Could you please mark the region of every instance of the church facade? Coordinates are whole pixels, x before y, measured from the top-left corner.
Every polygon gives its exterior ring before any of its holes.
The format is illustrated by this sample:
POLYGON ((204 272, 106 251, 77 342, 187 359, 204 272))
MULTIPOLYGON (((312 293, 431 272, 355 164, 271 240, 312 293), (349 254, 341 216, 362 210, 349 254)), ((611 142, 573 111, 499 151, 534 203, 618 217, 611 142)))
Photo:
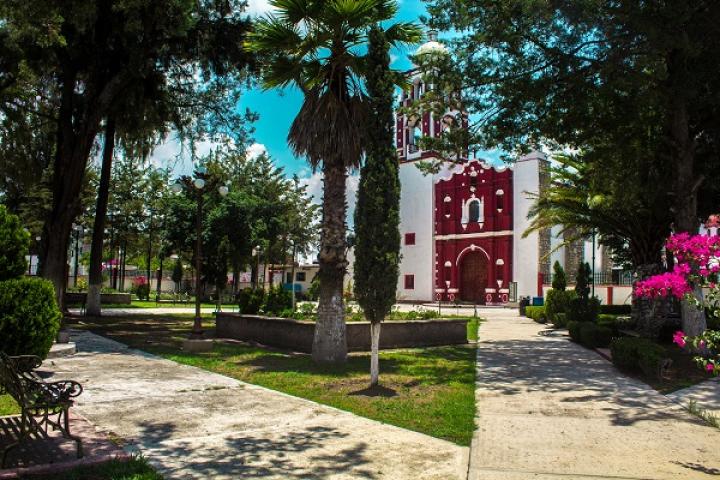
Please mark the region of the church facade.
MULTIPOLYGON (((511 167, 495 166, 478 158, 463 158, 444 163, 439 174, 425 174, 417 168, 417 162, 437 160, 435 152, 421 150, 420 141, 424 136, 439 136, 445 126, 445 116, 463 119, 459 112, 449 112, 441 118, 427 112, 419 118, 410 118, 399 111, 396 116, 396 142, 401 184, 401 260, 397 299, 404 301, 455 301, 491 305, 504 305, 523 296, 535 296, 542 293, 543 274, 549 272, 550 232, 533 233, 522 237, 529 224, 527 216, 533 201, 532 195, 538 193, 547 176, 548 161, 542 153, 536 152, 518 159, 511 167)), ((410 72, 411 87, 402 93, 399 104, 406 106, 423 95, 426 88, 419 74, 410 72)), ((432 39, 420 48, 428 50, 446 48, 432 39)))

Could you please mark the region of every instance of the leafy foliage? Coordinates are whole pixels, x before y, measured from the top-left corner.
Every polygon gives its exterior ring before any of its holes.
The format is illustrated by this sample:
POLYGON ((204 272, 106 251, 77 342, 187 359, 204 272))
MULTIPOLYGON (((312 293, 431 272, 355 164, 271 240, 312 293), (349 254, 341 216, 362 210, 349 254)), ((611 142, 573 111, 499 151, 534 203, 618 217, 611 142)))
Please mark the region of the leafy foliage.
POLYGON ((22 228, 19 218, 15 215, 9 213, 6 207, 0 204, 0 281, 15 278, 22 276, 27 267, 27 262, 25 257, 28 253, 28 248, 30 240, 30 234, 22 228))
POLYGON ((642 338, 625 337, 612 340, 610 345, 613 363, 620 368, 630 370, 640 370, 649 375, 657 375, 662 361, 665 357, 665 351, 663 347, 647 339, 642 338))
POLYGON ((368 140, 365 164, 361 170, 357 206, 355 212, 355 236, 354 291, 358 302, 371 322, 381 322, 390 311, 396 299, 396 286, 399 273, 400 251, 399 215, 400 205, 400 185, 397 159, 394 147, 393 128, 393 99, 394 85, 389 66, 389 46, 381 29, 373 28, 369 35, 367 85, 371 114, 366 124, 368 140))
POLYGON ((237 299, 240 313, 252 315, 259 313, 265 301, 265 291, 261 289, 246 288, 237 293, 237 299))
POLYGON ((267 292, 262 306, 262 311, 266 314, 277 315, 286 310, 292 310, 292 299, 290 291, 279 285, 273 287, 267 292))
POLYGON ((559 314, 567 314, 571 304, 577 297, 575 291, 557 290, 553 288, 548 291, 545 298, 545 309, 547 320, 552 323, 558 328, 566 327, 563 321, 566 317, 565 315, 559 318, 559 314))
POLYGON ((61 314, 56 302, 53 286, 50 282, 37 278, 23 278, 0 281, 0 350, 9 355, 36 355, 42 358, 46 357, 60 327, 61 314))
POLYGON ((552 290, 566 290, 567 282, 565 272, 563 268, 557 260, 553 266, 553 271, 552 290))
MULTIPOLYGON (((523 0, 480 2, 469 0, 431 0, 428 8, 433 25, 456 32, 452 44, 464 82, 463 95, 471 113, 480 117, 474 128, 483 133, 486 147, 502 147, 507 152, 535 148, 540 142, 583 149, 603 146, 630 160, 637 153, 643 162, 649 160, 655 170, 664 169, 675 176, 670 190, 660 190, 668 202, 667 192, 673 191, 675 227, 681 231, 697 229, 696 196, 705 175, 717 167, 717 144, 719 132, 715 113, 720 100, 719 78, 709 65, 717 64, 720 57, 720 37, 717 33, 720 5, 711 0, 668 2, 538 2, 523 0)), ((631 175, 643 172, 631 166, 631 175)))

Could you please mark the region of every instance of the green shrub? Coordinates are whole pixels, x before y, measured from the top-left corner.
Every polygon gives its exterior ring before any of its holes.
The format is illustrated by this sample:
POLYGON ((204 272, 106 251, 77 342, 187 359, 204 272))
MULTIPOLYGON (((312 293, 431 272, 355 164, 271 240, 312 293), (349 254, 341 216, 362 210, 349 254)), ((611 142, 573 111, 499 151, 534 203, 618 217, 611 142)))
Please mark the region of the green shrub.
POLYGON ((259 289, 246 288, 238 292, 237 296, 237 300, 239 308, 239 312, 243 314, 253 315, 258 313, 263 305, 265 300, 265 290, 259 289))
POLYGON ((620 368, 630 370, 642 370, 646 375, 655 376, 659 374, 665 355, 665 349, 661 346, 647 339, 630 337, 616 338, 611 343, 611 350, 613 363, 620 368))
POLYGON ((601 305, 599 312, 600 314, 621 315, 631 315, 631 305, 601 305))
POLYGON ((19 217, 8 212, 4 205, 0 205, 0 281, 21 277, 27 268, 27 262, 25 257, 28 253, 30 238, 30 234, 24 230, 20 222, 19 217))
POLYGON ((8 280, 0 282, 0 350, 9 355, 36 355, 44 359, 47 355, 60 327, 61 314, 56 302, 54 289, 51 282, 37 278, 23 278, 8 280))
POLYGON ((567 322, 567 326, 570 338, 575 342, 580 343, 580 330, 581 322, 573 321, 569 321, 571 322, 567 322))
POLYGON ((558 261, 554 261, 553 270, 552 289, 558 291, 565 291, 567 284, 565 272, 564 270, 558 261))
POLYGON ((586 300, 581 297, 578 297, 571 300, 566 315, 568 321, 576 321, 581 322, 585 321, 590 322, 595 322, 597 319, 600 303, 599 299, 593 297, 586 300))
POLYGON ((276 315, 287 309, 292 309, 292 296, 290 291, 285 289, 280 285, 273 287, 268 291, 261 308, 264 313, 269 314, 276 315))
POLYGON ((567 314, 565 313, 556 313, 555 315, 555 319, 553 325, 557 328, 564 328, 568 325, 567 318, 567 314))
POLYGON ((527 306, 526 309, 526 317, 530 318, 539 323, 545 323, 546 321, 545 306, 527 306))
POLYGON ((552 289, 547 292, 545 299, 545 311, 548 322, 555 324, 556 327, 562 327, 565 325, 559 325, 556 316, 561 313, 566 313, 568 310, 570 302, 576 297, 575 291, 558 290, 552 289))
POLYGON ((612 338, 612 332, 610 328, 598 325, 592 322, 579 322, 579 340, 581 344, 589 348, 603 348, 610 345, 612 338))
POLYGON ((146 283, 142 284, 140 284, 135 287, 135 293, 139 300, 149 300, 150 292, 150 285, 146 283))

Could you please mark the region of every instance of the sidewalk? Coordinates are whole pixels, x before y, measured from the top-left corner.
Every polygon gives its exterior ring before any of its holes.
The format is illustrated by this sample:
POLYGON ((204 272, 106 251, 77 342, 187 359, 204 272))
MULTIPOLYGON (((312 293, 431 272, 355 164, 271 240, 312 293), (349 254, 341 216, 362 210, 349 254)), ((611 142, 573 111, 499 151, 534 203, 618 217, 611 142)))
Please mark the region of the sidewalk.
POLYGON ((134 350, 114 341, 86 332, 73 332, 80 353, 72 357, 50 360, 43 366, 59 378, 69 378, 82 382, 85 390, 76 409, 97 426, 126 442, 125 450, 140 452, 169 479, 211 478, 216 479, 346 479, 441 480, 466 479, 468 449, 418 433, 387 425, 315 403, 245 383, 197 368, 182 365, 134 350))
POLYGON ((720 432, 684 411, 679 405, 642 383, 622 375, 608 362, 593 352, 561 338, 538 335, 547 327, 518 316, 514 311, 482 312, 489 319, 481 325, 478 355, 478 427, 472 444, 469 480, 577 479, 692 479, 715 478, 720 474, 720 432))

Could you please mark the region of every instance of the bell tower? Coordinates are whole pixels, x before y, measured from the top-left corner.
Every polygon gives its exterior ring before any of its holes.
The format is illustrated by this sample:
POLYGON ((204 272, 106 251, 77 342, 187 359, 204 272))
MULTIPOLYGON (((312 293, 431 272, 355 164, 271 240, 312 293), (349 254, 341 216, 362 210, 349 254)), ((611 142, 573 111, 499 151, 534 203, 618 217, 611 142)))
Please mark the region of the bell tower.
MULTIPOLYGON (((415 114, 409 114, 398 111, 396 115, 396 145, 399 162, 410 162, 436 156, 433 152, 424 150, 421 145, 421 139, 425 137, 439 137, 444 128, 450 128, 460 117, 459 112, 451 111, 442 116, 434 115, 430 112, 419 112, 415 114)), ((410 87, 401 93, 398 100, 400 107, 409 107, 415 102, 420 101, 429 91, 433 91, 437 87, 425 81, 426 76, 417 66, 407 72, 410 87)), ((437 31, 431 29, 428 33, 428 41, 419 47, 414 53, 415 57, 426 56, 449 56, 448 48, 437 40, 437 31)))

